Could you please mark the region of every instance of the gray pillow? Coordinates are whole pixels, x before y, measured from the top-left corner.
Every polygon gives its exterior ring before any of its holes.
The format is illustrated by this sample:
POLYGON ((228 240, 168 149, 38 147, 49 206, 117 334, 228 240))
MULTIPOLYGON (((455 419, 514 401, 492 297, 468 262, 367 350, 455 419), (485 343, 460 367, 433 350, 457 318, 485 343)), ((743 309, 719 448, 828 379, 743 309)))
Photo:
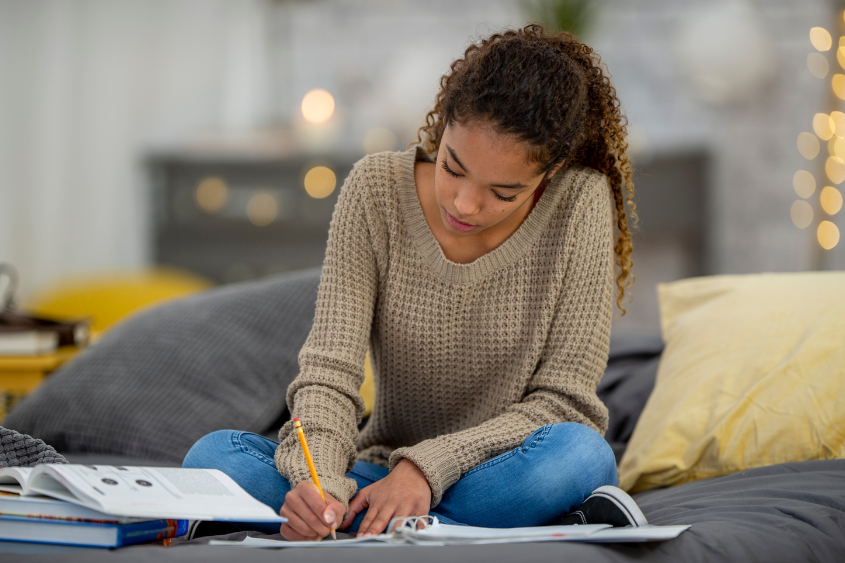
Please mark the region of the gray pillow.
POLYGON ((285 395, 288 385, 298 373, 297 356, 313 324, 320 268, 284 274, 265 279, 220 287, 143 312, 114 327, 97 343, 49 377, 40 388, 17 403, 3 424, 46 441, 62 453, 97 453, 180 462, 195 441, 211 431, 230 428, 260 433, 269 429, 285 410, 285 395))

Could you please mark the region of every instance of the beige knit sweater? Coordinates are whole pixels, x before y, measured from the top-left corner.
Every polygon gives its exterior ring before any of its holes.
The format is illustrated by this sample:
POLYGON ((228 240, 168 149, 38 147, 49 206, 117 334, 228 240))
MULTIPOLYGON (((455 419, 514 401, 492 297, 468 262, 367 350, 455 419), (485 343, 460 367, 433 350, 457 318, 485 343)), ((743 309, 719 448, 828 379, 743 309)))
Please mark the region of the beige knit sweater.
MULTIPOLYGON (((288 407, 302 422, 323 489, 346 504, 356 491, 356 481, 345 476, 357 459, 393 468, 403 457, 415 463, 425 475, 432 491, 432 508, 466 471, 521 444, 528 435, 543 425, 567 421, 580 422, 604 433, 608 412, 594 392, 607 362, 613 299, 613 224, 610 192, 605 175, 578 165, 556 175, 528 217, 502 245, 467 265, 448 261, 427 224, 414 185, 414 162, 427 156, 420 150, 370 155, 358 162, 342 187, 332 219, 313 326, 299 357, 300 373, 287 392, 288 407), (365 406, 359 392, 364 376, 363 365, 368 346, 372 351, 376 400, 369 422, 359 436, 357 428, 365 406)), ((279 472, 294 485, 311 477, 291 422, 282 427, 275 459, 279 472)))

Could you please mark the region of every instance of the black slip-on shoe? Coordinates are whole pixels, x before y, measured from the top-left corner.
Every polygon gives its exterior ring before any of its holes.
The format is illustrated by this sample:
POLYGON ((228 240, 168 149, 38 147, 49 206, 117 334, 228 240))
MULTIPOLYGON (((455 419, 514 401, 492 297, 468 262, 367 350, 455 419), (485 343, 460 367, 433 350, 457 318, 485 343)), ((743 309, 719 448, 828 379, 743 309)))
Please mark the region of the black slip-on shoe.
POLYGON ((553 523, 553 525, 575 525, 598 524, 609 524, 615 527, 633 527, 644 526, 648 524, 644 515, 632 497, 617 487, 608 485, 597 488, 577 509, 553 523))

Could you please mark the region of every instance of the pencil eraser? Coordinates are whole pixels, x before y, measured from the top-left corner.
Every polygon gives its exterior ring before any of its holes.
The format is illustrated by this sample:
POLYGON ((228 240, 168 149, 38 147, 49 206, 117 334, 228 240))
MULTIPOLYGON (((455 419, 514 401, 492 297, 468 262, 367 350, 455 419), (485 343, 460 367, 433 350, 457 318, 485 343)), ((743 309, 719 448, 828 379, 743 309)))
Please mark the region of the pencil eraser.
POLYGON ((292 419, 294 423, 299 422, 300 422, 300 419, 297 417, 295 417, 292 419))

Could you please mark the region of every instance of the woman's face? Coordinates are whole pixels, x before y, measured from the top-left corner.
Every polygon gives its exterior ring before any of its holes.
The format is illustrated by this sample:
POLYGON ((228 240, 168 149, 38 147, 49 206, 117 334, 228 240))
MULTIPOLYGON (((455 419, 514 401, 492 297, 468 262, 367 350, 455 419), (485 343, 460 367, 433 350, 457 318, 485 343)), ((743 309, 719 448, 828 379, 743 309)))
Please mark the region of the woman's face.
POLYGON ((442 221, 448 232, 461 237, 473 236, 497 226, 501 228, 518 227, 530 210, 528 203, 545 175, 538 173, 536 164, 529 161, 525 146, 510 136, 499 134, 489 125, 478 122, 468 122, 462 125, 453 121, 444 129, 437 158, 435 180, 435 195, 442 221))

